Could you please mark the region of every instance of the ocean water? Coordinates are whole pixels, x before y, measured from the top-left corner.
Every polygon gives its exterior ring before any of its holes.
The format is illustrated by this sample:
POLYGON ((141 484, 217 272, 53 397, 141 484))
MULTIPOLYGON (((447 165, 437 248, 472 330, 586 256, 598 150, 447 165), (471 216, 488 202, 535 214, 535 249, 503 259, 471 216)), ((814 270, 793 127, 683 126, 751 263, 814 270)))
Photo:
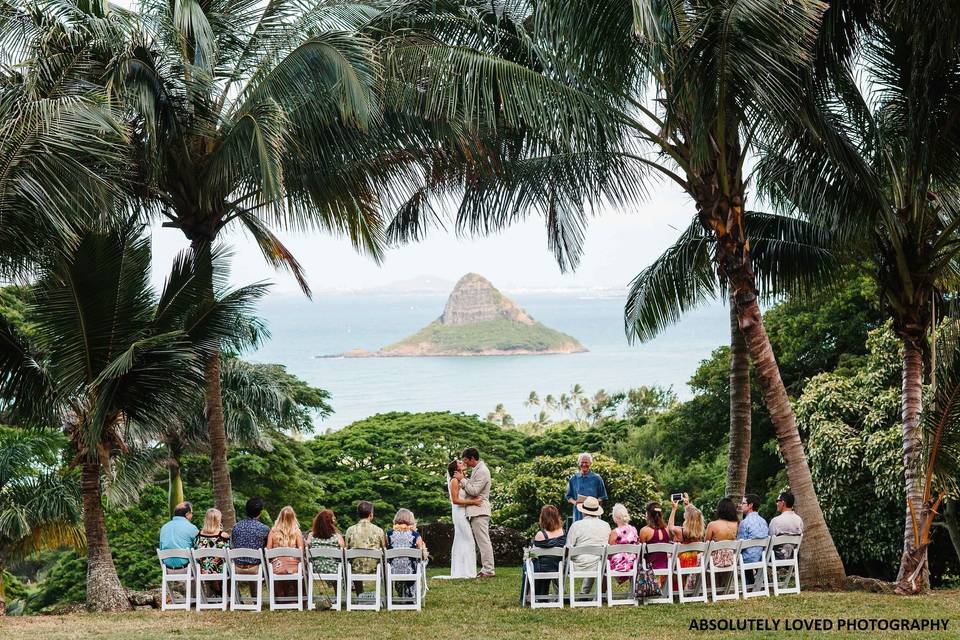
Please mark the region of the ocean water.
POLYGON ((588 353, 532 356, 377 358, 321 358, 360 347, 372 351, 403 338, 440 316, 447 296, 432 294, 319 294, 312 301, 301 296, 273 295, 262 302, 258 313, 267 322, 272 337, 255 352, 244 356, 255 361, 280 363, 311 384, 330 390, 334 415, 317 423, 317 429, 339 428, 364 417, 384 412, 451 410, 484 416, 500 402, 517 421, 531 420, 535 411, 522 405, 531 390, 557 396, 579 382, 590 396, 600 388, 610 392, 643 385, 671 386, 681 399, 690 395, 686 383, 700 361, 729 339, 727 310, 720 304, 699 309, 649 343, 629 345, 623 332, 623 297, 594 297, 572 294, 534 293, 509 296, 535 318, 550 327, 572 335, 589 349, 588 353))

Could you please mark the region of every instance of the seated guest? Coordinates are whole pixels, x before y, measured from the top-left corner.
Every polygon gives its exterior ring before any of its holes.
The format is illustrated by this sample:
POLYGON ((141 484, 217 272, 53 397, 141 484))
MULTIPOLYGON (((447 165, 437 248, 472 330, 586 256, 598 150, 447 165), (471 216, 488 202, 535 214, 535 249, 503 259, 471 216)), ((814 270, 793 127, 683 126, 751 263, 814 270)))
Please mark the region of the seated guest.
MULTIPOLYGON (((203 527, 197 535, 194 541, 194 549, 224 549, 229 547, 230 536, 228 532, 223 531, 221 520, 223 515, 217 508, 209 508, 205 515, 203 527)), ((222 573, 223 562, 222 558, 202 557, 198 562, 200 572, 207 574, 222 573)), ((203 583, 209 590, 211 595, 220 596, 222 585, 218 582, 203 583)))
MULTIPOLYGON (((678 501, 672 501, 672 508, 668 523, 668 528, 673 539, 682 544, 688 544, 702 542, 704 537, 705 527, 702 513, 689 500, 688 493, 683 493, 684 513, 683 527, 675 527, 675 518, 678 507, 678 501)), ((695 551, 687 551, 678 554, 678 561, 681 568, 697 567, 700 561, 699 553, 695 551)), ((696 584, 696 575, 688 575, 686 583, 686 589, 693 589, 696 584)))
MULTIPOLYGON (((311 530, 308 534, 305 543, 307 549, 325 548, 344 549, 345 545, 343 537, 338 532, 337 523, 334 512, 328 508, 318 512, 313 521, 311 530)), ((329 574, 339 572, 340 567, 336 559, 319 557, 311 560, 314 572, 318 574, 329 574)), ((326 591, 329 587, 335 594, 336 582, 327 581, 323 588, 321 604, 324 608, 328 608, 332 605, 332 601, 326 591)))
MULTIPOLYGON (((661 543, 667 543, 672 540, 662 515, 662 508, 658 502, 653 501, 646 504, 646 525, 639 531, 639 542, 654 544, 661 543)), ((667 569, 669 564, 668 554, 664 552, 646 553, 646 565, 648 569, 667 569)), ((661 576, 662 583, 666 576, 661 576)))
MULTIPOLYGON (((396 513, 393 522, 393 527, 386 532, 386 540, 387 548, 394 549, 420 549, 425 557, 426 551, 424 541, 416 529, 416 521, 413 513, 409 509, 401 508, 396 513)), ((395 558, 390 560, 391 570, 395 574, 414 574, 414 564, 412 558, 395 558)), ((413 596, 413 583, 409 582, 397 583, 398 594, 400 597, 409 598, 413 596)))
MULTIPOLYGON (((192 505, 188 502, 181 502, 175 506, 173 518, 161 527, 159 534, 159 546, 160 550, 183 549, 189 549, 193 548, 194 541, 198 533, 197 527, 192 524, 192 505)), ((167 568, 173 573, 185 573, 189 562, 188 558, 168 558, 163 561, 167 568)))
MULTIPOLYGON (((612 509, 611 514, 616 527, 609 535, 607 544, 637 544, 639 540, 638 532, 635 527, 630 524, 630 516, 626 507, 620 503, 616 503, 612 509)), ((616 553, 608 558, 610 570, 624 572, 633 570, 636 562, 636 553, 616 553)), ((616 578, 619 584, 631 579, 625 576, 621 576, 616 578)))
MULTIPOLYGON (((779 514, 772 519, 769 524, 769 536, 786 535, 802 535, 804 530, 803 522, 799 515, 794 512, 793 508, 795 501, 794 495, 788 491, 783 491, 777 498, 777 507, 779 514)), ((788 559, 793 557, 794 546, 790 544, 775 545, 774 552, 776 559, 788 559)))
MULTIPOLYGON (((255 496, 247 500, 244 510, 246 517, 235 523, 231 533, 231 548, 236 549, 249 549, 257 551, 265 548, 270 528, 259 520, 264 507, 262 498, 255 496)), ((233 561, 233 570, 242 574, 256 574, 260 569, 260 560, 253 558, 241 558, 233 561)), ((238 589, 246 583, 252 597, 255 592, 255 583, 249 582, 240 582, 238 589)))
MULTIPOLYGON (((723 541, 736 540, 739 523, 736 504, 730 497, 725 497, 718 502, 715 514, 715 519, 708 524, 705 534, 705 541, 723 541)), ((732 549, 722 549, 711 552, 713 563, 715 567, 730 567, 734 560, 734 554, 732 549)))
MULTIPOLYGON (((741 508, 743 516, 738 528, 737 540, 748 540, 768 538, 769 532, 767 523, 757 512, 760 506, 760 497, 755 494, 746 494, 741 501, 741 508)), ((741 551, 742 562, 748 563, 760 561, 765 550, 760 547, 752 547, 741 551)), ((745 574, 749 583, 753 581, 756 570, 748 570, 745 574)))
MULTIPOLYGON (((574 522, 568 530, 566 547, 571 548, 581 546, 605 546, 608 542, 611 531, 610 525, 599 517, 604 513, 597 498, 590 496, 576 506, 583 516, 581 520, 574 522)), ((570 560, 573 567, 576 571, 591 571, 596 569, 601 559, 600 555, 586 554, 581 554, 570 560)), ((593 578, 585 578, 580 593, 585 594, 592 590, 594 582, 593 578)))
MULTIPOLYGON (((373 550, 385 548, 386 544, 384 530, 372 523, 374 516, 374 508, 372 503, 368 501, 360 501, 357 506, 357 514, 358 522, 347 529, 344 537, 347 549, 369 549, 373 550)), ((356 558, 351 561, 352 571, 361 574, 371 574, 376 572, 378 561, 373 558, 356 558)), ((354 582, 354 590, 359 596, 363 591, 363 582, 354 582)))
MULTIPOLYGON (((304 542, 294 510, 291 506, 286 506, 281 509, 273 528, 269 532, 265 549, 284 548, 296 548, 302 552, 304 548, 304 542)), ((271 560, 273 572, 279 575, 287 575, 296 573, 299 568, 301 561, 299 556, 281 556, 271 560)), ((277 595, 282 596, 296 595, 296 586, 289 581, 283 581, 276 584, 277 595)))
MULTIPOLYGON (((558 508, 553 505, 545 505, 541 510, 539 517, 539 528, 530 545, 537 548, 562 548, 566 543, 566 534, 563 528, 563 522, 558 508)), ((533 558, 534 571, 538 573, 557 572, 562 558, 556 557, 533 558)), ((552 580, 536 580, 534 596, 549 596, 552 580)), ((526 566, 524 565, 523 570, 521 592, 521 605, 525 604, 527 583, 525 574, 526 566)))

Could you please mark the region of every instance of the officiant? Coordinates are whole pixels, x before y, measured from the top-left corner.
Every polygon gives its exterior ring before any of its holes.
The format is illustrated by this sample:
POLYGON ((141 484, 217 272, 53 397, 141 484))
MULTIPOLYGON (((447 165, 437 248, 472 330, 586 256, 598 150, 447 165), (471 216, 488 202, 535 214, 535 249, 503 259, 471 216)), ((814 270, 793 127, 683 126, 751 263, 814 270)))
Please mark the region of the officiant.
POLYGON ((576 505, 587 497, 595 497, 601 502, 605 501, 608 497, 603 479, 598 475, 590 470, 593 462, 591 454, 582 452, 578 457, 579 471, 569 478, 566 500, 573 506, 573 522, 577 521, 584 517, 576 505))

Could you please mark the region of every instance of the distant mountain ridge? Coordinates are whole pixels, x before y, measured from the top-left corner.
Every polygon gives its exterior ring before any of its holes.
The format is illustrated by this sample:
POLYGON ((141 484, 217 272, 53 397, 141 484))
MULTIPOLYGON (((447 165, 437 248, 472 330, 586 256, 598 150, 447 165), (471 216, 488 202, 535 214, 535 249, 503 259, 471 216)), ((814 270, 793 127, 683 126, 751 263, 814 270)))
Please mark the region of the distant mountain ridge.
POLYGON ((342 354, 346 357, 403 357, 436 356, 515 355, 535 355, 582 352, 586 350, 581 343, 571 336, 549 328, 533 319, 530 315, 497 289, 483 276, 469 272, 456 283, 439 318, 411 336, 373 352, 357 350, 342 354))

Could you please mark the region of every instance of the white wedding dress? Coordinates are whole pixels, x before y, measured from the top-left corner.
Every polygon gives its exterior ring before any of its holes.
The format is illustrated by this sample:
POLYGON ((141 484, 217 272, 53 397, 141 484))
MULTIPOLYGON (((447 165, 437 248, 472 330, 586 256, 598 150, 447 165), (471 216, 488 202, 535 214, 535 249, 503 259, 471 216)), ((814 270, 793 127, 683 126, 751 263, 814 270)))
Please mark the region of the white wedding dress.
MULTIPOLYGON (((449 576, 435 576, 439 578, 455 579, 462 578, 475 578, 477 574, 475 541, 466 514, 465 507, 454 503, 451 495, 452 518, 454 526, 454 539, 451 550, 451 572, 449 576)), ((466 498, 462 490, 459 495, 460 499, 466 498)), ((448 495, 451 493, 450 485, 448 481, 448 495)))

